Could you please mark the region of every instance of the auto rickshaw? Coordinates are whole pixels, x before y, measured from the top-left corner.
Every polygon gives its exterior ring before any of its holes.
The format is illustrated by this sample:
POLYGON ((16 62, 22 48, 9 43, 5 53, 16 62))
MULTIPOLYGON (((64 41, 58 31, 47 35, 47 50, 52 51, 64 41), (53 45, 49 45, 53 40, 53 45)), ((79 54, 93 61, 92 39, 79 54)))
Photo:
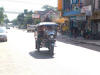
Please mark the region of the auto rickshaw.
POLYGON ((42 22, 38 24, 37 27, 37 31, 35 32, 37 32, 35 40, 36 42, 36 48, 38 52, 40 52, 40 48, 45 47, 49 49, 50 56, 51 54, 53 57, 54 53, 54 48, 56 40, 57 32, 57 25, 59 25, 53 22, 42 22))

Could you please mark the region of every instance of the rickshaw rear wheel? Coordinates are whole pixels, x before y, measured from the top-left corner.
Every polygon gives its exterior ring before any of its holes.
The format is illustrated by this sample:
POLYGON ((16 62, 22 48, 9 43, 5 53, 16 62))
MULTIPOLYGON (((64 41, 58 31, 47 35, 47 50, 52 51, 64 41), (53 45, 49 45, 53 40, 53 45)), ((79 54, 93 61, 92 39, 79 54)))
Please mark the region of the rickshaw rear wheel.
POLYGON ((40 52, 40 46, 38 42, 36 42, 36 47, 38 52, 40 52))
POLYGON ((37 51, 40 52, 40 48, 38 46, 37 51))
POLYGON ((35 44, 36 42, 36 47, 35 47, 39 53, 40 49, 40 46, 37 40, 36 40, 35 44))
POLYGON ((40 47, 37 43, 37 51, 40 52, 40 47))
POLYGON ((50 56, 52 56, 54 55, 54 46, 51 45, 50 50, 49 48, 50 56))

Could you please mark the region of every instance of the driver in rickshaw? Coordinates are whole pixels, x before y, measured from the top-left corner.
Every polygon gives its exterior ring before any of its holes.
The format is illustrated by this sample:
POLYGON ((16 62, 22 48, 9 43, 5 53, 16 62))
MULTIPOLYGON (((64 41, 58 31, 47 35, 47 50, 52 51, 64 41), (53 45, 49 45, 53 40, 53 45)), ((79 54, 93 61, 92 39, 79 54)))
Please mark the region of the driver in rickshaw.
POLYGON ((56 33, 56 29, 52 28, 54 27, 48 26, 47 27, 46 33, 48 34, 51 33, 51 32, 56 33))
POLYGON ((38 29, 38 38, 43 38, 44 30, 44 26, 40 26, 38 29))
POLYGON ((38 41, 39 39, 41 43, 42 39, 46 38, 45 37, 45 33, 46 27, 44 26, 40 26, 38 29, 38 41))

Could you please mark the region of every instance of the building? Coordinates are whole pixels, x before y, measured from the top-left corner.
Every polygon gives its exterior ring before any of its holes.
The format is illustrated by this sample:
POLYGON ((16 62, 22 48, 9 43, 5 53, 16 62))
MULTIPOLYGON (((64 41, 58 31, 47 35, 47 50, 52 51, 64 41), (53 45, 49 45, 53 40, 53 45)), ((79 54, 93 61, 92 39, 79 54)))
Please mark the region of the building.
MULTIPOLYGON (((61 15, 62 17, 66 17, 69 18, 70 22, 69 24, 71 34, 74 34, 72 33, 76 30, 73 29, 77 29, 78 31, 78 35, 85 35, 80 33, 82 32, 85 33, 87 33, 87 37, 88 36, 93 39, 100 39, 100 0, 60 0, 62 4, 60 6, 62 5, 61 10, 60 9, 61 15)), ((59 5, 58 6, 59 8, 59 5)))
POLYGON ((41 16, 41 20, 42 22, 45 21, 57 21, 55 20, 59 18, 59 12, 52 10, 45 10, 44 13, 45 14, 41 16))
POLYGON ((92 7, 93 7, 92 16, 90 17, 91 23, 91 27, 92 33, 94 37, 94 39, 100 39, 100 0, 93 0, 92 7))
POLYGON ((36 18, 39 18, 41 22, 48 21, 54 21, 59 18, 59 12, 52 10, 46 10, 44 11, 37 11, 34 13, 36 18))
POLYGON ((100 9, 100 0, 95 0, 94 3, 94 5, 96 10, 100 9))
POLYGON ((61 12, 63 12, 62 16, 64 17, 68 17, 70 21, 69 24, 69 30, 72 36, 75 36, 73 35, 78 36, 82 35, 81 34, 81 30, 85 31, 84 30, 85 27, 82 25, 86 25, 83 23, 86 23, 86 16, 82 13, 81 12, 81 8, 83 7, 83 3, 82 0, 63 0, 63 11, 61 12), (76 34, 77 34, 78 35, 76 35, 76 34))

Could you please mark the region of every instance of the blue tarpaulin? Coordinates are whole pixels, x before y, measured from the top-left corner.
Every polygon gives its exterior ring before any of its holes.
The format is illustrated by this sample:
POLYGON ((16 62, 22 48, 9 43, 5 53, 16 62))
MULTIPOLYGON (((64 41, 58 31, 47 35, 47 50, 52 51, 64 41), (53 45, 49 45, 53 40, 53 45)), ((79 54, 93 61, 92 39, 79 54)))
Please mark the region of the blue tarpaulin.
POLYGON ((75 15, 73 16, 80 14, 80 11, 72 11, 68 12, 64 12, 63 16, 72 16, 75 15))

